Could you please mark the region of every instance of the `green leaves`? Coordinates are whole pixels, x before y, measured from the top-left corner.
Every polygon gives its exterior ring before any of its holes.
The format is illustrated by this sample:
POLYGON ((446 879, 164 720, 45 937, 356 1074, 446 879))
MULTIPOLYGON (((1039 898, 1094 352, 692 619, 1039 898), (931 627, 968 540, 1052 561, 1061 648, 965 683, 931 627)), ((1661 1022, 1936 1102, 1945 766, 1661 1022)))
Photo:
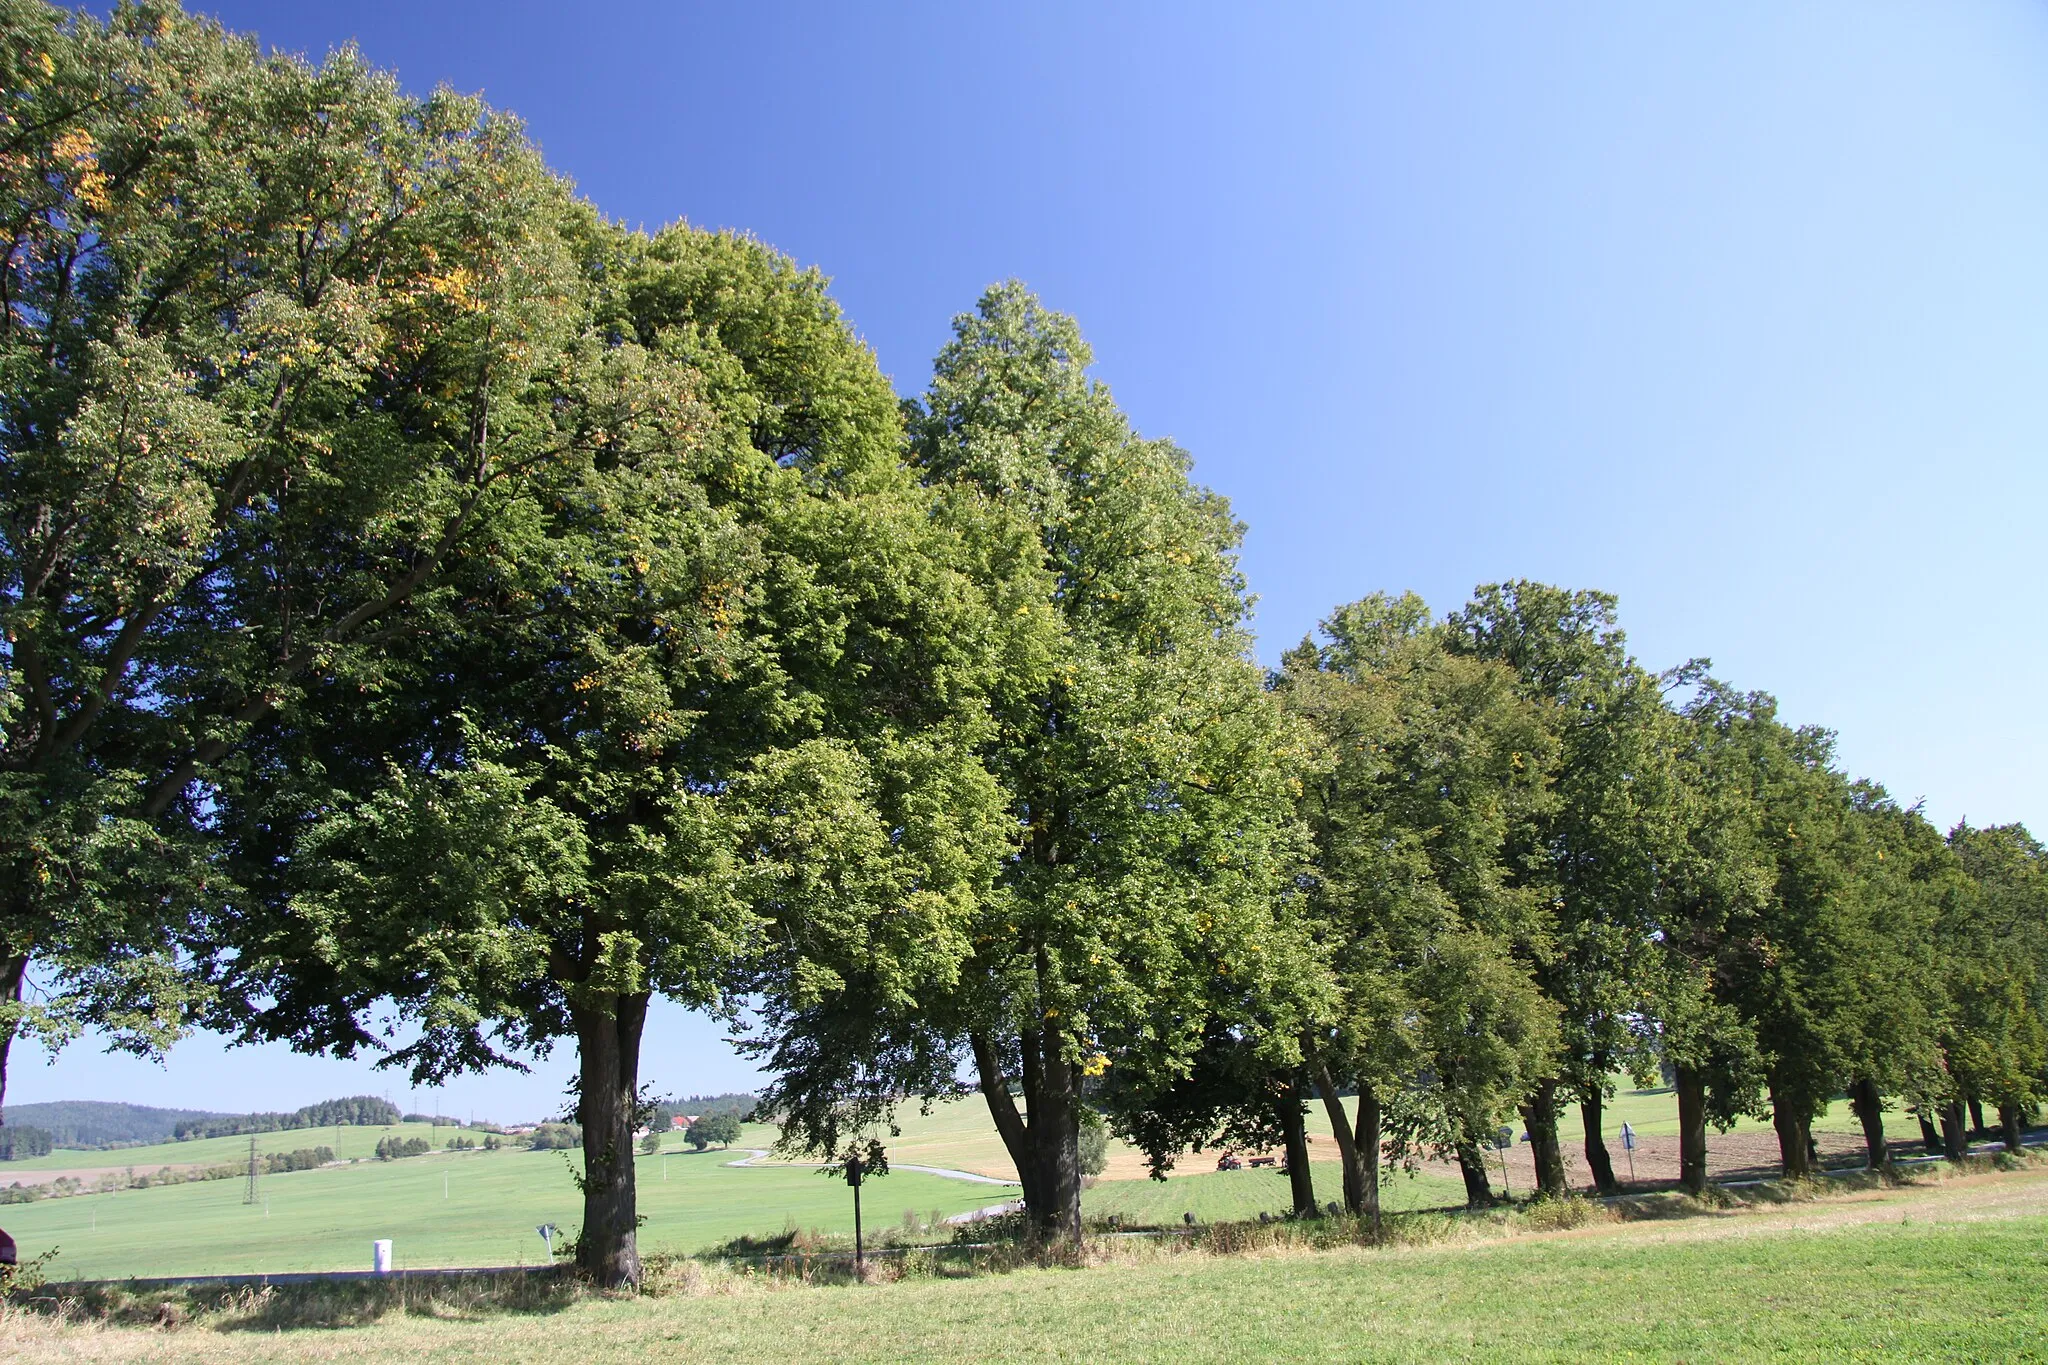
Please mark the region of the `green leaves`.
POLYGON ((453 96, 414 100, 347 51, 318 68, 230 39, 215 25, 162 6, 119 7, 106 22, 18 3, 6 12, 17 71, 0 107, 11 138, 0 162, 9 308, 0 326, 0 631, 5 634, 0 768, 12 793, 0 866, 0 962, 35 953, 58 1009, 91 1011, 114 990, 101 964, 152 962, 118 987, 129 1036, 144 1044, 173 1035, 198 997, 181 944, 213 951, 193 921, 241 900, 220 863, 236 786, 268 743, 260 727, 331 688, 369 696, 393 682, 393 640, 439 629, 458 567, 491 543, 544 468, 576 462, 579 406, 556 401, 586 348, 574 238, 582 212, 509 123, 453 96), (143 821, 183 867, 212 864, 202 895, 172 895, 91 874, 97 820, 143 821))
POLYGON ((1307 918, 1336 972, 1338 999, 1312 1032, 1316 1052, 1336 1073, 1382 1093, 1396 1150, 1444 1149, 1485 1133, 1546 1070, 1557 1040, 1557 1011, 1510 949, 1527 935, 1532 906, 1514 842, 1534 819, 1554 807, 1550 785, 1559 746, 1540 708, 1518 695, 1515 675, 1502 664, 1459 656, 1418 598, 1376 595, 1333 611, 1321 648, 1307 641, 1287 655, 1276 695, 1310 727, 1324 762, 1301 786, 1301 808, 1315 839, 1307 918))

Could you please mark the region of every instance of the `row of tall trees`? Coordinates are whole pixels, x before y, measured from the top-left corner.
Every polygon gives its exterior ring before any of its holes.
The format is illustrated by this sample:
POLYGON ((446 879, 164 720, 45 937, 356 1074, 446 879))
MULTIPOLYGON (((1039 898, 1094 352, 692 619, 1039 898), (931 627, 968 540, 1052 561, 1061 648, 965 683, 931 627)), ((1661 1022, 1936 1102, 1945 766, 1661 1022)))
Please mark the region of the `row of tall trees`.
POLYGON ((1320 642, 1292 651, 1274 684, 1277 700, 1316 728, 1326 760, 1303 807, 1316 841, 1305 893, 1344 1004, 1306 1051, 1321 1094, 1358 1093, 1348 1142, 1333 1101, 1352 1205, 1376 1215, 1375 1156, 1429 1149, 1456 1155, 1475 1201, 1488 1196, 1480 1147, 1496 1123, 1512 1118, 1528 1135, 1542 1192, 1565 1194, 1562 1116, 1578 1106, 1588 1167, 1603 1193, 1618 1189, 1602 1136, 1602 1107, 1618 1076, 1673 1070, 1681 1114, 1683 1184, 1704 1187, 1707 1129, 1752 1112, 1772 1117, 1788 1175, 1812 1171, 1810 1124, 1834 1098, 1848 1094, 1863 1122, 1872 1167, 1890 1165, 1881 1117, 1891 1099, 1943 1120, 1948 1151, 1960 1156, 1965 1105, 1994 1105, 2009 1145, 2048 1081, 2042 1014, 2048 899, 2040 893, 2041 848, 2020 826, 1940 832, 1875 786, 1839 772, 1828 732, 1785 725, 1768 695, 1733 691, 1696 662, 1653 676, 1627 654, 1611 597, 1523 582, 1482 588, 1465 607, 1435 622, 1417 599, 1370 598, 1334 613, 1320 642))
POLYGON ((0 171, 9 186, 0 339, 0 1052, 24 1028, 55 1044, 87 1027, 145 1052, 195 1024, 343 1056, 375 1051, 423 1083, 573 1045, 584 1156, 581 1264, 608 1283, 638 1279, 632 1133, 652 1107, 639 1079, 642 1024, 657 994, 731 1018, 773 1079, 760 1099, 794 1146, 837 1153, 907 1103, 978 1090, 1013 1159, 1041 1235, 1079 1236, 1082 1134, 1100 1113, 1164 1167, 1187 1146, 1238 1133, 1284 1143, 1307 1211, 1306 1106, 1329 1106, 1351 1208, 1372 1214, 1383 1161, 1448 1152, 1487 1196, 1479 1144, 1511 1113, 1529 1127, 1545 1191, 1562 1192, 1561 1116, 1580 1106, 1596 1178, 1610 1185, 1598 1111, 1615 1074, 1676 1067, 1691 1185, 1703 1183, 1705 1127, 1769 1105, 1796 1172, 1818 1106, 1847 1089, 1871 1125, 1897 1095, 1955 1127, 1973 1099, 2017 1123, 2042 1082, 2042 850, 2019 828, 1940 832, 1832 767, 1828 740, 1690 666, 1653 676, 1627 655, 1611 597, 1506 583, 1440 620, 1413 596, 1352 603, 1270 675, 1252 660, 1237 522, 1176 446, 1138 434, 1098 382, 1075 324, 1007 284, 959 320, 922 399, 901 404, 814 274, 743 236, 610 224, 546 170, 514 121, 446 91, 415 99, 346 50, 317 65, 270 55, 164 3, 123 4, 105 22, 29 0, 0 0, 0 171))

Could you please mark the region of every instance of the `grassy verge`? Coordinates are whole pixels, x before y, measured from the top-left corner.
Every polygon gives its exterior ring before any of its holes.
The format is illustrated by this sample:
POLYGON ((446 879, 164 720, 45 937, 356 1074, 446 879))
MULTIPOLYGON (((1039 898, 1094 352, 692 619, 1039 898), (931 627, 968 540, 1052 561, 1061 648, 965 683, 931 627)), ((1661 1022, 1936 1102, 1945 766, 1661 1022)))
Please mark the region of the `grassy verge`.
POLYGON ((665 1297, 603 1297, 545 1275, 451 1284, 356 1284, 295 1291, 214 1291, 214 1301, 133 1298, 67 1305, 66 1326, 16 1309, 0 1326, 0 1353, 55 1360, 227 1360, 386 1359, 627 1361, 686 1345, 691 1354, 772 1355, 777 1361, 943 1359, 1212 1361, 1276 1358, 1313 1360, 1820 1359, 2048 1359, 2048 1175, 2037 1169, 1811 1198, 1796 1189, 1711 1204, 1665 1202, 1652 1220, 1617 1224, 1581 1205, 1572 1218, 1537 1210, 1458 1218, 1421 1213, 1399 1220, 1401 1245, 1309 1250, 1307 1229, 1244 1228, 1231 1255, 1220 1238, 1096 1244, 1082 1268, 1032 1269, 960 1279, 916 1277, 885 1284, 819 1286, 686 1261, 660 1270, 665 1297), (1551 1235, 1531 1235, 1547 1219, 1584 1226, 1551 1235), (122 1326, 159 1314, 169 1327, 122 1326))

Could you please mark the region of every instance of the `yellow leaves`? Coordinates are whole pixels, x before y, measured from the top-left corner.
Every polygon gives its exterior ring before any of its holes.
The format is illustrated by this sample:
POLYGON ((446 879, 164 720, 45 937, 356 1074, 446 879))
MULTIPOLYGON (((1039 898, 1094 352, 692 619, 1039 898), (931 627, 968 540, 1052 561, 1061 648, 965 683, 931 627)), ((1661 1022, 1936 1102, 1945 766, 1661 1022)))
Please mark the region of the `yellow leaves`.
POLYGON ((446 271, 425 277, 422 283, 428 292, 453 304, 462 311, 474 313, 483 311, 485 304, 482 294, 480 277, 470 266, 458 265, 446 271))
POLYGON ((53 140, 52 153, 58 160, 70 162, 77 177, 77 192, 81 200, 94 210, 104 210, 107 205, 107 180, 99 165, 96 146, 90 134, 81 129, 66 129, 53 140))
POLYGON ((1083 1075, 1089 1077, 1098 1077, 1105 1073, 1111 1064, 1109 1059, 1104 1053, 1096 1052, 1084 1061, 1081 1068, 1083 1075))
POLYGON ((1058 1009, 1053 1007, 1047 1007, 1043 1017, 1046 1019, 1056 1019, 1059 1015, 1058 1009))
POLYGON ((57 158, 78 163, 97 160, 96 147, 90 135, 82 129, 72 128, 61 132, 52 142, 52 152, 57 158))
POLYGON ((54 75, 55 67, 54 60, 49 52, 38 53, 39 63, 45 76, 49 77, 54 75))

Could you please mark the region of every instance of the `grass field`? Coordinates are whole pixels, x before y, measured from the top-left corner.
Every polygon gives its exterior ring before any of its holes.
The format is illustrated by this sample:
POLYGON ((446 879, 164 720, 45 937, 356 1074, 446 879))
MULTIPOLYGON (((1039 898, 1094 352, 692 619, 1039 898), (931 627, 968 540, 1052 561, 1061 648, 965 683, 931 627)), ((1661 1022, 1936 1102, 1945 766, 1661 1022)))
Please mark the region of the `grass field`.
MULTIPOLYGON (((1274 1168, 1233 1170, 1192 1174, 1163 1182, 1146 1180, 1106 1181, 1083 1194, 1084 1215, 1092 1218, 1118 1214, 1128 1223, 1157 1226, 1177 1225, 1188 1211, 1204 1222, 1255 1219, 1260 1212, 1282 1213, 1292 1205, 1288 1176, 1274 1168)), ((1461 1182, 1427 1175, 1393 1175, 1382 1179, 1382 1205, 1391 1212, 1462 1204, 1465 1196, 1461 1182)), ((1336 1163, 1311 1163, 1316 1189, 1322 1201, 1341 1199, 1342 1172, 1336 1163)))
MULTIPOLYGON (((262 1177, 258 1206, 244 1205, 244 1182, 228 1179, 0 1207, 0 1219, 28 1256, 54 1244, 61 1251, 51 1275, 67 1279, 369 1268, 372 1239, 392 1238, 399 1267, 542 1264, 545 1259, 535 1226, 550 1222, 572 1231, 582 1219, 568 1161, 581 1153, 509 1151, 449 1153, 262 1177)), ((641 1244, 649 1250, 695 1251, 743 1234, 774 1233, 789 1225, 851 1231, 851 1202, 846 1187, 811 1170, 791 1167, 735 1168, 724 1164, 744 1154, 714 1150, 638 1158, 640 1208, 647 1217, 641 1244)), ((983 1207, 1002 1198, 1003 1189, 901 1171, 869 1187, 865 1213, 874 1222, 898 1222, 908 1208, 925 1218, 983 1207)))
MULTIPOLYGON (((252 1134, 104 1150, 59 1149, 45 1156, 0 1163, 0 1184, 12 1182, 18 1173, 83 1168, 153 1171, 162 1166, 237 1164, 246 1160, 252 1134)), ((259 1154, 325 1146, 334 1150, 338 1159, 372 1159, 377 1142, 389 1136, 427 1139, 437 1147, 459 1132, 481 1143, 485 1135, 480 1132, 468 1133, 448 1125, 407 1123, 384 1126, 335 1126, 253 1134, 259 1154)))
MULTIPOLYGON (((581 1212, 566 1153, 517 1151, 442 1153, 385 1163, 367 1159, 380 1139, 393 1135, 448 1139, 452 1129, 400 1125, 314 1129, 257 1135, 259 1152, 326 1144, 355 1164, 261 1178, 262 1203, 248 1207, 240 1180, 211 1181, 0 1207, 0 1219, 28 1255, 59 1246, 54 1273, 66 1279, 365 1268, 372 1239, 390 1237, 401 1267, 539 1264, 539 1223, 574 1230, 581 1212)), ((648 1251, 696 1252, 741 1235, 773 1235, 791 1226, 850 1234, 851 1204, 846 1189, 809 1169, 784 1165, 728 1166, 740 1152, 690 1154, 671 1136, 669 1156, 640 1158, 639 1184, 648 1251)), ((1133 1223, 1174 1224, 1188 1211, 1204 1222, 1251 1218, 1289 1206, 1287 1179, 1274 1170, 1215 1172, 1211 1155, 1190 1156, 1166 1184, 1144 1180, 1142 1158, 1121 1144, 1112 1144, 1110 1177, 1086 1192, 1083 1209, 1091 1218, 1116 1214, 1133 1223)), ((892 1161, 1008 1177, 1013 1171, 978 1097, 902 1115, 902 1135, 888 1139, 892 1161)), ((1013 1197, 1015 1188, 981 1185, 900 1169, 868 1188, 864 1211, 871 1228, 968 1212, 1013 1197)), ((0 1165, 0 1175, 82 1169, 153 1171, 162 1165, 233 1164, 247 1158, 247 1136, 102 1152, 59 1151, 41 1159, 0 1165)), ((1614 1131, 1625 1118, 1648 1137, 1676 1131, 1675 1103, 1667 1091, 1618 1095, 1608 1114, 1614 1131)), ((1460 1203, 1462 1186, 1441 1173, 1388 1178, 1384 1191, 1389 1210, 1460 1203)), ((1314 1165, 1319 1200, 1339 1198, 1341 1182, 1334 1162, 1314 1165)), ((766 1147, 775 1130, 749 1124, 740 1145, 766 1147)), ((1312 1115, 1321 1153, 1334 1151, 1320 1109, 1312 1115)), ((1854 1125, 1844 1105, 1826 1123, 1854 1125)))
POLYGON ((357 1326, 290 1329, 277 1315, 282 1301, 252 1302, 177 1331, 70 1325, 17 1311, 0 1324, 0 1353, 53 1361, 210 1361, 386 1360, 627 1362, 682 1350, 697 1358, 772 1358, 779 1362, 952 1359, 1088 1361, 1379 1360, 2048 1360, 2048 1177, 2036 1169, 1755 1210, 1591 1227, 1547 1235, 1489 1235, 1484 1222, 1469 1223, 1474 1239, 1392 1249, 1293 1250, 1234 1256, 1125 1245, 1085 1268, 827 1287, 724 1280, 655 1300, 572 1294, 517 1313, 417 1298, 357 1326))

